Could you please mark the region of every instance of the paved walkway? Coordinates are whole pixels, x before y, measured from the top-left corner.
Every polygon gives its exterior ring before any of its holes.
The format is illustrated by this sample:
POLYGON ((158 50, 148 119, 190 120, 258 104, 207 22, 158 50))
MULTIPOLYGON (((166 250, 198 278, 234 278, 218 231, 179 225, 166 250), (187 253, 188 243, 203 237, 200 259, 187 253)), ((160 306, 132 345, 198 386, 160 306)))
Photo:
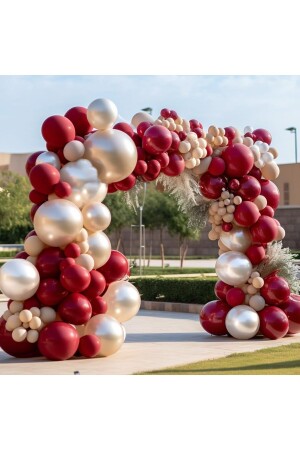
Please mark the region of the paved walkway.
MULTIPOLYGON (((118 353, 106 358, 83 359, 79 358, 61 362, 48 361, 43 358, 19 359, 11 357, 0 350, 0 374, 48 375, 57 374, 73 375, 75 371, 79 371, 81 375, 95 374, 116 375, 123 375, 152 370, 209 359, 221 357, 237 352, 252 351, 263 348, 289 344, 300 341, 300 334, 296 336, 274 341, 261 338, 256 338, 246 341, 240 341, 227 337, 214 337, 204 332, 199 323, 198 315, 194 314, 152 311, 145 311, 141 310, 138 315, 125 324, 127 334, 126 341, 118 353)), ((5 303, 1 302, 0 307, 0 314, 4 309, 5 303)))

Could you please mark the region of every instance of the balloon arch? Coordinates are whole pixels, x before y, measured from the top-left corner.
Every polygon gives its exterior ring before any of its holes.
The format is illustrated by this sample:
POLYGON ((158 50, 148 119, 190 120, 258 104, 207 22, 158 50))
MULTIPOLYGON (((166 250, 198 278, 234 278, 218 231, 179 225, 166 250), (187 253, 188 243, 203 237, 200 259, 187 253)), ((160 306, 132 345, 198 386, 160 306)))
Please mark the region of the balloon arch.
POLYGON ((31 217, 34 229, 25 237, 24 250, 0 268, 0 289, 10 299, 0 322, 0 347, 14 357, 44 356, 53 360, 63 360, 78 355, 89 357, 112 355, 121 347, 126 335, 123 323, 133 317, 140 309, 140 297, 136 288, 128 281, 128 262, 124 255, 111 249, 110 241, 103 231, 109 226, 111 218, 108 208, 102 203, 107 193, 123 190, 128 202, 133 204, 143 183, 155 180, 163 185, 165 190, 176 197, 180 208, 189 215, 191 226, 202 226, 207 218, 211 225, 209 239, 218 241, 219 255, 216 264, 217 281, 215 291, 217 299, 206 304, 200 314, 200 322, 207 332, 216 335, 229 335, 238 339, 249 339, 259 334, 274 340, 300 331, 300 302, 297 272, 288 249, 281 248, 285 232, 273 215, 279 203, 279 191, 273 182, 280 173, 275 160, 279 154, 271 144, 271 134, 266 130, 246 127, 243 134, 233 127, 219 128, 211 125, 206 132, 199 121, 182 119, 174 110, 163 109, 157 120, 141 111, 132 118, 132 126, 124 122, 116 123, 118 112, 114 103, 106 99, 97 99, 86 108, 73 107, 63 116, 57 115, 46 118, 41 129, 47 150, 32 154, 26 164, 26 170, 33 188, 28 196, 32 202, 31 217))

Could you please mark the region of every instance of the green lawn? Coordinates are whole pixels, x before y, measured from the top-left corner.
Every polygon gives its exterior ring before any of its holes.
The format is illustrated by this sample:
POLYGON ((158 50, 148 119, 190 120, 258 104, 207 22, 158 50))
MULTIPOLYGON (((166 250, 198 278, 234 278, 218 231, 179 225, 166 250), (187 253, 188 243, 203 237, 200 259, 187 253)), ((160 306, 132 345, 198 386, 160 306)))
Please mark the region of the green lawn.
POLYGON ((166 369, 157 371, 142 373, 150 375, 203 375, 300 375, 300 344, 294 343, 295 344, 286 345, 252 352, 233 354, 226 357, 210 360, 202 361, 195 363, 166 369))
MULTIPOLYGON (((174 267, 166 267, 163 269, 160 267, 145 267, 143 271, 142 272, 143 275, 161 275, 184 274, 190 274, 209 273, 213 273, 215 272, 214 268, 184 268, 182 269, 174 267)), ((140 272, 139 271, 139 267, 133 267, 135 268, 131 268, 131 275, 134 276, 139 276, 140 272)))

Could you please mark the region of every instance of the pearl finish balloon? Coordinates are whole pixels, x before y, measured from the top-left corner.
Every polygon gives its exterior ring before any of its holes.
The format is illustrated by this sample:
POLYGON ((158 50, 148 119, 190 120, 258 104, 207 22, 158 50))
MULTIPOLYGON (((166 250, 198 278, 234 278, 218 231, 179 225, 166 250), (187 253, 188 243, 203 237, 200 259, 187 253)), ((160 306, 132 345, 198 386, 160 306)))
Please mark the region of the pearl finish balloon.
POLYGON ((4 295, 16 301, 23 301, 33 296, 37 290, 39 285, 40 279, 39 273, 34 265, 28 261, 23 259, 14 259, 5 263, 0 269, 0 288, 4 295))
POLYGON ((39 238, 45 243, 54 247, 60 247, 65 246, 74 240, 76 236, 80 231, 83 225, 83 220, 82 215, 78 207, 68 200, 62 199, 54 199, 56 200, 47 201, 39 207, 34 217, 34 228, 39 238))
POLYGON ((222 254, 217 260, 215 268, 218 276, 222 281, 232 286, 238 286, 246 282, 249 278, 251 274, 252 270, 252 265, 248 257, 243 254, 243 253, 235 251, 229 251, 222 254))
POLYGON ((61 180, 69 183, 72 189, 72 193, 67 199, 73 202, 80 208, 81 208, 90 201, 96 201, 101 202, 106 197, 107 191, 107 184, 100 182, 99 183, 97 171, 88 159, 81 159, 77 161, 68 163, 60 170, 61 180))
POLYGON ((101 99, 97 99, 92 102, 88 107, 87 114, 87 118, 90 124, 95 128, 99 130, 106 130, 112 127, 118 116, 118 111, 116 106, 111 100, 107 99, 101 99))
POLYGON ((89 235, 88 240, 89 249, 87 253, 93 257, 94 261, 94 270, 104 265, 108 260, 110 256, 111 252, 111 244, 109 239, 103 231, 99 231, 89 235))
POLYGON ((35 165, 46 163, 51 165, 58 169, 60 169, 61 165, 59 158, 54 152, 45 151, 38 156, 36 160, 35 165))
POLYGON ((225 322, 228 333, 233 337, 237 339, 250 339, 256 335, 259 329, 260 323, 259 315, 257 313, 254 309, 246 305, 240 305, 231 309, 227 315, 225 322))
POLYGON ((82 211, 84 227, 92 232, 101 231, 105 230, 110 225, 111 219, 111 214, 107 206, 101 203, 95 202, 91 202, 84 207, 82 211))
POLYGON ((137 162, 137 152, 136 147, 132 139, 126 134, 118 130, 115 129, 102 132, 94 132, 85 142, 85 146, 86 150, 84 156, 87 159, 91 162, 98 172, 99 179, 107 184, 117 182, 123 180, 133 172, 137 162))
POLYGON ((137 289, 130 282, 124 281, 117 281, 110 284, 107 290, 103 296, 103 298, 107 303, 108 307, 107 314, 115 318, 120 322, 124 322, 130 319, 136 315, 139 310, 141 304, 141 300, 140 295, 137 289))
POLYGON ((145 112, 137 112, 132 118, 131 122, 136 129, 141 122, 147 122, 154 123, 154 117, 149 114, 145 112))
POLYGON ((222 231, 220 235, 220 239, 223 244, 232 251, 245 252, 252 242, 251 235, 248 229, 244 228, 233 228, 231 231, 227 232, 222 231))
POLYGON ((122 345, 124 341, 124 335, 122 325, 114 318, 110 316, 102 314, 94 315, 86 324, 84 335, 95 335, 100 338, 101 346, 99 353, 95 356, 109 356, 118 351, 122 345))

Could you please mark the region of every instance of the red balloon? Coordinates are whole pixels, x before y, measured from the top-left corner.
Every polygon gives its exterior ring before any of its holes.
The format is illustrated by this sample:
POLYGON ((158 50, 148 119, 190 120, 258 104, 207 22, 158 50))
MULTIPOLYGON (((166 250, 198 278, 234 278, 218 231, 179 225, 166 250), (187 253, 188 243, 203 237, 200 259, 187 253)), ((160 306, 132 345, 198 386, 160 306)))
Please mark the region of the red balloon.
POLYGON ((31 297, 23 302, 23 309, 25 309, 29 310, 33 307, 36 307, 41 308, 42 306, 41 304, 36 297, 31 297))
POLYGON ((60 181, 55 187, 54 192, 58 197, 63 198, 70 196, 72 192, 72 189, 69 183, 68 182, 60 181))
POLYGON ((171 113, 169 109, 165 108, 163 108, 160 113, 161 116, 166 119, 170 117, 171 117, 171 113))
POLYGON ((25 251, 23 251, 19 252, 19 253, 15 255, 15 258, 20 259, 27 259, 28 255, 29 256, 25 251))
POLYGON ((161 166, 158 160, 154 159, 151 159, 153 160, 148 161, 148 165, 147 174, 155 176, 155 177, 158 176, 161 170, 161 166))
POLYGON ((141 147, 137 147, 137 152, 138 160, 141 160, 146 161, 147 154, 145 150, 141 147))
POLYGON ((267 304, 275 306, 280 306, 289 299, 290 293, 290 289, 287 281, 283 278, 276 275, 274 276, 269 276, 264 279, 264 286, 260 289, 260 293, 264 298, 267 304))
POLYGON ((33 222, 35 214, 38 209, 40 205, 34 204, 31 209, 30 212, 30 218, 32 222, 33 222))
POLYGON ((110 183, 112 184, 108 184, 108 192, 107 190, 108 194, 110 194, 116 192, 118 190, 114 185, 114 183, 110 183))
POLYGON ((253 135, 255 136, 255 141, 261 141, 266 143, 269 145, 270 145, 272 141, 272 137, 269 131, 265 129, 257 129, 253 131, 253 135))
POLYGON ((63 299, 63 301, 59 304, 58 311, 59 316, 61 317, 63 321, 76 325, 80 325, 84 324, 91 318, 92 314, 92 308, 91 304, 87 298, 83 295, 79 293, 72 293, 63 299))
POLYGON ((254 177, 249 175, 245 175, 239 180, 240 184, 240 186, 237 192, 237 195, 241 196, 243 200, 249 200, 249 201, 253 200, 260 194, 261 190, 261 186, 258 180, 254 177))
POLYGON ((59 157, 60 161, 61 164, 63 165, 67 163, 69 163, 69 161, 65 158, 64 154, 64 150, 65 149, 61 148, 57 151, 57 156, 59 157))
POLYGON ((29 175, 31 170, 35 165, 37 157, 41 154, 45 152, 46 151, 39 151, 30 155, 27 160, 25 167, 26 172, 29 177, 29 175))
POLYGON ((64 253, 60 248, 56 247, 51 247, 43 249, 39 255, 38 255, 36 263, 36 267, 40 274, 41 278, 57 277, 60 272, 60 264, 64 257, 64 253))
POLYGON ((38 347, 41 353, 45 357, 50 360, 65 360, 71 358, 76 352, 78 348, 79 342, 79 336, 77 330, 71 324, 59 321, 60 322, 55 321, 50 323, 43 328, 40 333, 38 343, 38 347))
POLYGON ((55 186, 60 180, 60 173, 55 167, 51 165, 46 163, 35 165, 30 172, 29 178, 32 185, 37 191, 43 194, 49 194, 53 192, 55 186))
POLYGON ((82 137, 77 135, 75 136, 75 140, 80 141, 78 142, 84 143, 85 141, 86 140, 82 137))
POLYGON ((253 265, 257 265, 264 260, 265 256, 265 250, 263 246, 261 245, 259 245, 255 244, 257 245, 252 245, 245 251, 246 255, 249 259, 253 265))
POLYGON ((209 172, 205 172, 201 177, 199 182, 201 194, 202 193, 206 198, 211 199, 218 199, 221 195, 222 191, 226 186, 226 180, 224 177, 220 176, 216 177, 217 176, 212 176, 209 172))
POLYGON ((179 135, 176 132, 172 131, 171 132, 172 138, 172 142, 171 147, 169 151, 177 151, 179 149, 180 141, 179 135))
POLYGON ((29 194, 29 198, 31 202, 39 205, 43 203, 48 200, 48 196, 45 194, 41 194, 43 193, 36 191, 38 190, 32 189, 29 194))
POLYGON ((178 117, 178 115, 176 111, 172 110, 170 110, 170 117, 174 120, 176 120, 178 117))
POLYGON ((93 128, 88 121, 87 116, 87 108, 86 108, 78 106, 70 109, 66 112, 65 117, 69 119, 72 123, 73 124, 75 129, 76 135, 83 136, 91 132, 93 128))
POLYGON ((142 175, 146 173, 148 168, 146 161, 142 160, 138 160, 136 165, 134 171, 133 171, 135 175, 142 175))
POLYGON ((12 356, 19 358, 28 358, 38 356, 39 352, 37 343, 29 343, 26 338, 23 342, 17 342, 13 340, 12 336, 12 332, 7 331, 5 327, 6 322, 1 316, 0 321, 0 348, 6 353, 12 356))
POLYGON ((132 138, 133 138, 134 134, 134 132, 132 128, 128 123, 124 122, 120 122, 116 124, 115 124, 113 128, 119 130, 123 132, 132 138))
POLYGON ((253 166, 249 173, 247 174, 252 176, 254 177, 258 180, 261 180, 262 174, 260 169, 255 166, 253 166))
POLYGON ((211 334, 216 335, 223 335, 227 334, 227 330, 225 324, 225 320, 227 314, 231 308, 227 303, 221 300, 214 300, 204 305, 200 313, 200 322, 205 331, 211 334))
POLYGON ((289 322, 286 314, 279 308, 275 306, 266 306, 262 311, 258 312, 260 320, 260 332, 266 337, 270 339, 278 339, 283 337, 287 334, 289 327, 289 322))
POLYGON ((226 299, 227 303, 232 307, 234 307, 243 304, 245 299, 245 294, 242 289, 238 288, 232 288, 227 292, 226 299))
POLYGON ((264 216, 260 216, 256 223, 250 228, 251 235, 254 243, 267 243, 272 241, 276 239, 277 234, 278 230, 278 227, 274 219, 268 216, 262 215, 264 216))
POLYGON ((220 280, 218 280, 215 285, 214 290, 216 296, 221 300, 227 301, 226 300, 226 296, 229 290, 233 288, 234 287, 220 280))
POLYGON ((142 145, 142 139, 138 134, 134 132, 134 136, 132 138, 136 146, 137 147, 141 147, 142 145))
POLYGON ((163 169, 168 166, 170 159, 168 153, 164 152, 156 156, 156 160, 160 165, 161 169, 163 169))
POLYGON ((60 282, 60 281, 55 278, 47 278, 41 280, 39 287, 36 293, 36 295, 41 303, 46 306, 53 306, 58 304, 65 297, 70 293, 65 289, 60 282))
POLYGON ((35 231, 36 230, 32 230, 28 233, 27 234, 24 240, 26 240, 28 237, 32 236, 36 236, 37 235, 35 231))
POLYGON ((204 130, 202 128, 199 127, 193 128, 192 132, 193 130, 194 134, 195 132, 198 138, 204 137, 204 130))
POLYGON ((178 136, 180 140, 180 141, 184 141, 187 137, 187 133, 183 132, 185 131, 180 131, 178 134, 178 136))
POLYGON ((293 334, 300 333, 300 299, 298 295, 292 294, 291 294, 287 302, 279 307, 281 307, 281 308, 287 316, 289 323, 289 328, 288 332, 289 334, 293 334))
POLYGON ((157 125, 153 125, 146 130, 143 136, 143 148, 147 151, 152 154, 158 154, 163 152, 168 151, 171 146, 172 142, 172 136, 169 130, 163 126, 157 125))
POLYGON ((267 205, 264 209, 260 210, 261 215, 265 215, 270 217, 274 217, 275 211, 274 213, 274 209, 271 206, 267 205))
POLYGON ((76 264, 76 262, 73 258, 67 257, 69 258, 62 259, 62 260, 59 265, 59 268, 61 272, 65 270, 66 268, 76 264))
POLYGON ((225 132, 225 135, 229 141, 231 141, 235 138, 236 132, 234 128, 232 127, 226 127, 224 128, 225 132))
POLYGON ((222 222, 222 230, 226 232, 227 232, 231 231, 233 227, 232 223, 230 223, 222 222))
POLYGON ((249 147, 248 147, 243 144, 234 144, 229 146, 222 152, 221 156, 224 160, 226 164, 226 169, 225 173, 230 177, 234 178, 235 177, 241 177, 247 174, 251 169, 254 163, 254 157, 252 152, 249 147))
POLYGON ((101 343, 99 338, 95 335, 85 335, 80 338, 78 350, 81 355, 85 357, 90 358, 97 356, 97 355, 100 351, 101 347, 101 343))
POLYGON ((209 144, 206 146, 207 156, 211 156, 213 153, 213 149, 212 148, 209 144))
POLYGON ((102 296, 97 296, 91 300, 92 310, 92 314, 93 316, 99 314, 104 314, 106 313, 108 308, 106 300, 101 297, 102 296))
POLYGON ((145 131, 153 125, 152 123, 147 121, 143 121, 138 125, 137 130, 138 135, 142 138, 144 135, 145 131))
POLYGON ((44 122, 41 129, 42 135, 46 142, 53 146, 57 148, 63 147, 69 142, 75 139, 76 134, 74 126, 72 122, 66 117, 58 115, 54 115, 47 118, 44 122))
POLYGON ((101 267, 97 270, 104 276, 106 281, 108 284, 112 282, 122 280, 127 274, 129 268, 129 264, 127 259, 120 251, 112 250, 109 260, 101 267))
POLYGON ((185 162, 181 154, 175 153, 169 153, 169 156, 170 160, 168 166, 162 170, 163 173, 168 176, 177 176, 181 174, 185 169, 185 162))
POLYGON ((126 178, 118 182, 114 183, 114 185, 118 190, 125 191, 132 189, 136 182, 136 177, 132 174, 126 178))
POLYGON ((212 175, 214 176, 218 176, 222 175, 225 171, 226 165, 225 167, 225 163, 223 159, 219 157, 215 157, 213 158, 212 158, 211 162, 208 168, 208 172, 212 175))
POLYGON ((257 206, 253 203, 249 201, 243 201, 242 203, 236 206, 234 213, 234 218, 239 225, 245 227, 249 227, 255 224, 259 218, 260 217, 260 213, 257 206))
POLYGON ((198 128, 200 125, 198 120, 194 119, 190 119, 189 121, 190 127, 193 132, 194 128, 198 128))
POLYGON ((67 258, 76 258, 80 256, 81 252, 79 245, 75 243, 69 243, 64 249, 64 253, 67 258))
POLYGON ((229 181, 228 186, 231 191, 237 191, 240 187, 240 181, 238 179, 234 178, 229 181))
POLYGON ((260 180, 261 188, 261 195, 263 195, 267 200, 267 204, 270 206, 274 209, 278 208, 280 198, 280 194, 278 189, 276 185, 271 181, 262 179, 264 180, 260 180))
POLYGON ((101 295, 105 289, 106 285, 106 281, 102 273, 101 273, 96 270, 91 270, 90 273, 91 280, 89 285, 87 289, 82 292, 83 296, 84 295, 90 300, 96 297, 101 295))
POLYGON ((68 290, 72 292, 81 292, 85 290, 90 284, 91 278, 89 271, 83 267, 79 265, 75 264, 68 267, 64 269, 61 273, 60 277, 60 281, 63 287, 68 290))

